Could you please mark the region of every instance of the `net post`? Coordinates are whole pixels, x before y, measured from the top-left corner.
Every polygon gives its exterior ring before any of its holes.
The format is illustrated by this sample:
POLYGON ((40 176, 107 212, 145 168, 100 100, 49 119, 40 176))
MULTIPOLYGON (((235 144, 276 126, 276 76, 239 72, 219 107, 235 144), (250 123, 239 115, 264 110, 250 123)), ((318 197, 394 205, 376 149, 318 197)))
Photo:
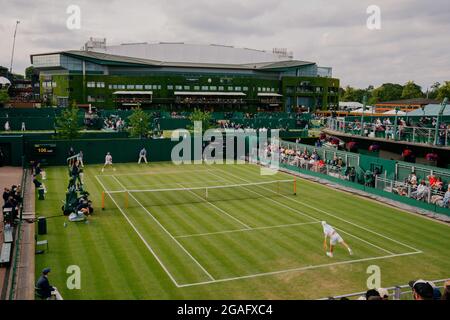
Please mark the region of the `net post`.
POLYGON ((103 190, 101 200, 101 209, 104 210, 105 210, 105 193, 103 190))
POLYGON ((296 195, 297 187, 297 181, 294 177, 293 188, 293 192, 294 190, 293 194, 296 195))
POLYGON ((397 286, 394 289, 394 295, 393 300, 401 300, 401 287, 397 286))

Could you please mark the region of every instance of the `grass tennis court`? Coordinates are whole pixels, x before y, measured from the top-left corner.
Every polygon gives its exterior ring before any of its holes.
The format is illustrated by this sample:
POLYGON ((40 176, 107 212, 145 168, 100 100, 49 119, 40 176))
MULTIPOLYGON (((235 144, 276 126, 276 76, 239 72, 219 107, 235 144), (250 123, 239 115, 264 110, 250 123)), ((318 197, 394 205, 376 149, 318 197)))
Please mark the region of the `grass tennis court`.
POLYGON ((116 172, 109 169, 102 173, 100 165, 85 166, 85 184, 96 210, 87 223, 64 223, 68 218, 60 215, 68 179, 66 167, 54 167, 47 170, 47 199, 36 203, 37 216, 48 216, 48 234, 39 238, 49 240, 50 251, 37 257, 37 274, 44 266, 52 267, 51 280, 66 299, 310 299, 366 290, 367 266, 376 265, 381 268, 381 284, 385 287, 404 283, 416 278, 436 279, 448 277, 450 239, 449 226, 323 186, 282 173, 270 176, 261 176, 257 165, 188 165, 176 166, 170 163, 153 163, 148 165, 126 164, 116 165, 116 172), (343 247, 337 247, 333 258, 326 257, 323 247, 322 219, 334 226, 354 251, 351 257, 343 247), (67 277, 66 270, 69 265, 78 265, 81 270, 81 290, 68 290, 65 285, 67 277), (105 210, 101 210, 102 192, 105 192, 105 210))

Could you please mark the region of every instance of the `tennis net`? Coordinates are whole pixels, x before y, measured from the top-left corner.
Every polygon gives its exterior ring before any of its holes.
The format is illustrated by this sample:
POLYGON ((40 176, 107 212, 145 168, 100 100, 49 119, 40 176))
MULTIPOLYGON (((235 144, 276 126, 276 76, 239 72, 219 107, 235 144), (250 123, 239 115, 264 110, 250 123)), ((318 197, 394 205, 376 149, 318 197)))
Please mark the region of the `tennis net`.
POLYGON ((160 206, 165 206, 206 202, 213 202, 275 197, 285 195, 292 195, 296 194, 296 179, 288 180, 277 180, 239 184, 219 185, 195 187, 191 187, 181 184, 176 185, 180 187, 173 188, 138 190, 129 189, 114 191, 104 191, 103 196, 102 207, 105 208, 105 200, 112 199, 115 204, 120 207, 125 208, 160 206))

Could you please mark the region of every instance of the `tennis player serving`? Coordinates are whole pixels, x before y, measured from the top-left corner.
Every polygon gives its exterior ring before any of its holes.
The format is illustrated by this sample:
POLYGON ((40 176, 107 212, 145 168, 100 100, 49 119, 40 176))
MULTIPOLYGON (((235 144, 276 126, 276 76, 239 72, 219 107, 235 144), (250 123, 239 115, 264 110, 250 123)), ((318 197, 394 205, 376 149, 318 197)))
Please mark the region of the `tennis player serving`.
POLYGON ((350 255, 354 254, 348 244, 346 244, 342 237, 336 231, 333 227, 326 223, 326 221, 322 221, 323 231, 325 236, 324 241, 324 248, 326 252, 326 255, 330 257, 331 259, 333 256, 333 252, 334 246, 338 243, 339 243, 346 247, 350 255), (327 246, 327 242, 328 236, 330 239, 330 245, 329 252, 327 246))

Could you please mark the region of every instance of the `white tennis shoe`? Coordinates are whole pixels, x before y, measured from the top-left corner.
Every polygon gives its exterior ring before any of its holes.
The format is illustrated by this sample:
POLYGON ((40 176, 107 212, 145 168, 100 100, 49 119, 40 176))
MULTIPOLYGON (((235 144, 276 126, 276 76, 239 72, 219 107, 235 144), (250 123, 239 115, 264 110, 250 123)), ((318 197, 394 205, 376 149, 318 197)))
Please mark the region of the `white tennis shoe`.
POLYGON ((326 252, 326 255, 331 258, 333 257, 333 254, 330 252, 326 252))

